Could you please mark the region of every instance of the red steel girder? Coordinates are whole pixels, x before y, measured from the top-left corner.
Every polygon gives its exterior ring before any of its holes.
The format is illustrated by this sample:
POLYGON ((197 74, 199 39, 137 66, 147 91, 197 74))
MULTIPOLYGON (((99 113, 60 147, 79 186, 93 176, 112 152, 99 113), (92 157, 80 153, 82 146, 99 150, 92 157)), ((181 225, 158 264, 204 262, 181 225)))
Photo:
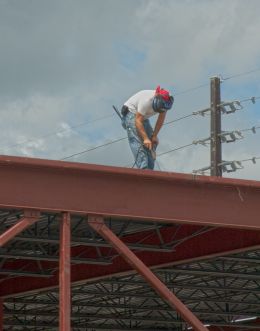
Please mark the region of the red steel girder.
POLYGON ((5 231, 5 232, 0 235, 0 247, 1 247, 7 243, 8 241, 12 239, 18 234, 34 223, 39 219, 40 213, 39 211, 35 210, 25 210, 24 213, 24 217, 12 226, 5 231))
POLYGON ((104 221, 102 216, 93 216, 89 216, 88 224, 99 234, 106 240, 111 243, 114 248, 124 259, 129 265, 133 267, 137 272, 143 276, 143 277, 159 295, 161 297, 174 309, 179 312, 183 319, 194 328, 195 331, 209 331, 198 319, 166 286, 133 252, 105 225, 104 221))
POLYGON ((3 314, 4 310, 3 304, 3 300, 4 299, 0 298, 0 331, 3 331, 3 324, 4 318, 3 314))
POLYGON ((0 179, 1 183, 0 198, 0 207, 5 208, 33 209, 58 212, 65 211, 73 213, 92 214, 133 218, 147 220, 185 223, 254 229, 260 229, 260 225, 258 207, 260 199, 260 182, 254 181, 198 176, 142 170, 111 167, 65 162, 5 156, 1 156, 0 161, 0 179))
POLYGON ((71 234, 70 225, 70 213, 63 213, 62 218, 60 222, 60 257, 59 280, 60 289, 59 298, 59 331, 70 331, 71 329, 70 322, 71 324, 70 312, 71 314, 71 294, 70 271, 71 266, 70 255, 70 248, 71 250, 70 239, 71 234))

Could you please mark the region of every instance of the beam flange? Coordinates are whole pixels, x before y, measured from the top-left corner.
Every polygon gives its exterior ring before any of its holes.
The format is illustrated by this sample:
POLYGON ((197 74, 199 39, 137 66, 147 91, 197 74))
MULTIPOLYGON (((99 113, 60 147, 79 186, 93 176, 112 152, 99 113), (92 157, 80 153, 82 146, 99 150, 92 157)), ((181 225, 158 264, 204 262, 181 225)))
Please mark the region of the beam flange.
POLYGON ((3 156, 0 159, 0 180, 1 184, 0 197, 0 207, 21 209, 30 208, 43 211, 58 212, 66 210, 71 213, 105 215, 105 216, 146 220, 171 223, 183 223, 254 229, 260 229, 259 215, 260 181, 255 181, 206 177, 172 173, 167 173, 152 171, 100 166, 67 162, 3 156))
POLYGON ((183 319, 194 328, 195 331, 209 331, 197 318, 159 279, 118 237, 105 225, 104 221, 102 216, 97 216, 89 215, 88 224, 100 235, 105 239, 110 242, 114 249, 125 259, 127 263, 131 265, 151 286, 172 308, 179 312, 183 319))

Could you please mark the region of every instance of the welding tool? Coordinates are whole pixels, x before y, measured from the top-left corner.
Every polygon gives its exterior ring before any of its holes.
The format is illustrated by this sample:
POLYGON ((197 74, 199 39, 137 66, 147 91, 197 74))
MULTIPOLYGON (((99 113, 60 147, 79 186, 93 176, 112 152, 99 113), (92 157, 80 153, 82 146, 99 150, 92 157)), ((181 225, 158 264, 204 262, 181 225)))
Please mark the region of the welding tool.
POLYGON ((122 120, 122 116, 116 106, 112 105, 114 106, 112 106, 115 111, 121 120, 122 120))

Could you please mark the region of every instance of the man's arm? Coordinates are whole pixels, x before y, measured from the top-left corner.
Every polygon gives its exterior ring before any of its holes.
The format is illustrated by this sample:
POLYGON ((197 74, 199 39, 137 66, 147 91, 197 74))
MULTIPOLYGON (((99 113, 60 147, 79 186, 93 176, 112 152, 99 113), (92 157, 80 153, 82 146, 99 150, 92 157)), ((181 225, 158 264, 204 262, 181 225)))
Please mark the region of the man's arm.
POLYGON ((152 149, 152 142, 147 135, 146 131, 145 130, 143 125, 144 117, 143 115, 138 112, 137 112, 135 116, 135 124, 138 132, 143 140, 143 142, 144 146, 150 150, 152 149))
POLYGON ((159 143, 158 138, 157 136, 162 126, 163 126, 166 115, 166 112, 162 113, 161 112, 158 116, 155 126, 152 138, 152 144, 157 144, 159 143))

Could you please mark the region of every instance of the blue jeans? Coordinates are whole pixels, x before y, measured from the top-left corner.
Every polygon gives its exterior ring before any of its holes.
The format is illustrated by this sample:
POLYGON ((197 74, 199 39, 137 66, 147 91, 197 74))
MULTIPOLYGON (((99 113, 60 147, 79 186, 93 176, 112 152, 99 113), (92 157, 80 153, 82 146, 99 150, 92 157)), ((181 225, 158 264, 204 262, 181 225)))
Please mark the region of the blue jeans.
MULTIPOLYGON (((144 169, 154 169, 154 160, 152 156, 151 151, 143 145, 143 141, 138 132, 135 125, 135 114, 128 112, 126 116, 123 116, 122 122, 122 126, 127 130, 129 144, 135 159, 135 164, 137 168, 144 169)), ((143 123, 144 128, 149 138, 152 138, 153 130, 148 119, 146 119, 143 123)))

